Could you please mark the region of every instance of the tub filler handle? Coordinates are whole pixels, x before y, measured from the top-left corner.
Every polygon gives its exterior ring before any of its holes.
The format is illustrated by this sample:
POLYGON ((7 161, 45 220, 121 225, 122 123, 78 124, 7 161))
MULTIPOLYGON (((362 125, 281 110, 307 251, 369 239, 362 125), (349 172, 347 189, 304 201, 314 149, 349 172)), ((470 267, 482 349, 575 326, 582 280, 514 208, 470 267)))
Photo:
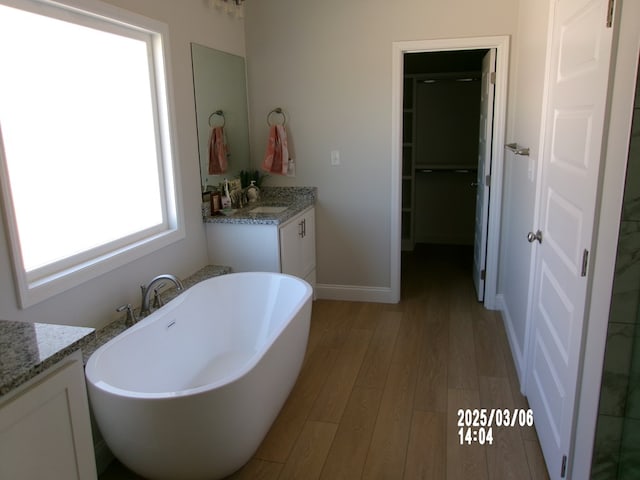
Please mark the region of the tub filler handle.
POLYGON ((162 307, 164 304, 159 292, 162 289, 166 286, 166 282, 161 282, 158 286, 154 288, 153 295, 153 299, 152 308, 156 309, 162 307))
POLYGON ((125 323, 127 327, 129 327, 135 324, 138 320, 136 317, 135 313, 131 304, 120 305, 116 310, 117 312, 121 312, 126 311, 126 316, 125 323))

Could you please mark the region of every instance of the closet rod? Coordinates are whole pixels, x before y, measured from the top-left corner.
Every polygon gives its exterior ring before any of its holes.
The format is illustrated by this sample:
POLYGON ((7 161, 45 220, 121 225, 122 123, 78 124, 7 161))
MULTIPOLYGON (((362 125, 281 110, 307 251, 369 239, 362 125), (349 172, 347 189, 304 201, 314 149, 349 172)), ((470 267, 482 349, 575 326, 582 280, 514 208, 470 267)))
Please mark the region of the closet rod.
POLYGON ((418 168, 415 170, 419 173, 458 173, 471 173, 477 170, 473 168, 434 168, 436 169, 430 168, 418 168))

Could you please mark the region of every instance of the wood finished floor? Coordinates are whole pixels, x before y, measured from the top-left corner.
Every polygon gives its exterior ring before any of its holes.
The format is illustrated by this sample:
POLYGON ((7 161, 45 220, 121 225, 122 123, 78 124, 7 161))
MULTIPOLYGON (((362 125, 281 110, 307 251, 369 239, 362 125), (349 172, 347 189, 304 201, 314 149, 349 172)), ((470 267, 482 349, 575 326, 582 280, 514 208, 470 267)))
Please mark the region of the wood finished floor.
MULTIPOLYGON (((298 380, 285 405, 252 460, 228 479, 350 479, 440 479, 455 480, 548 479, 534 427, 493 428, 493 445, 459 445, 457 411, 461 408, 527 408, 526 399, 520 394, 515 371, 500 315, 486 310, 476 302, 471 277, 471 256, 468 248, 419 246, 414 253, 403 256, 402 301, 396 305, 319 300, 314 303, 307 355, 298 380)), ((131 480, 140 478, 115 461, 99 480, 131 480)))

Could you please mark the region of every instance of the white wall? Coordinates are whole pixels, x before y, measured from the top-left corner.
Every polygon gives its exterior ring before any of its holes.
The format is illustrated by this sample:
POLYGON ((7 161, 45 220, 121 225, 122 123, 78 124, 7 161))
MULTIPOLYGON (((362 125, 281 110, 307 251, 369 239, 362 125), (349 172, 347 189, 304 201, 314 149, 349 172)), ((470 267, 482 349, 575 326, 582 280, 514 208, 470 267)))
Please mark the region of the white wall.
MULTIPOLYGON (((205 0, 108 0, 110 4, 168 23, 170 32, 170 50, 177 134, 176 149, 181 171, 183 199, 186 227, 186 238, 180 242, 36 305, 24 310, 18 309, 12 276, 12 270, 4 228, 0 228, 0 318, 5 320, 28 321, 99 327, 114 318, 113 310, 122 303, 139 304, 139 284, 146 282, 158 273, 171 272, 185 277, 208 263, 206 249, 204 228, 200 211, 200 186, 196 130, 190 55, 190 41, 240 55, 245 53, 243 22, 210 9, 205 0)), ((101 195, 117 195, 117 192, 95 192, 101 195)), ((144 215, 144 204, 136 207, 144 215)), ((44 210, 43 214, 56 214, 44 210)))
POLYGON ((511 0, 460 0, 446 1, 403 0, 394 2, 375 0, 364 2, 329 0, 321 2, 301 2, 297 0, 248 0, 246 11, 246 32, 253 163, 258 165, 264 152, 267 132, 266 115, 274 107, 281 106, 287 112, 289 132, 297 161, 297 179, 271 178, 268 183, 283 185, 313 185, 318 187, 317 224, 318 280, 319 284, 390 288, 391 113, 392 41, 514 34, 516 27, 518 2, 511 0), (335 149, 341 152, 342 166, 330 166, 330 151, 335 149))
POLYGON ((537 230, 533 217, 534 213, 537 164, 539 160, 539 149, 546 51, 549 2, 537 0, 520 0, 518 19, 518 33, 513 42, 509 103, 509 118, 506 138, 508 143, 515 142, 530 149, 530 157, 518 156, 511 153, 505 154, 502 224, 499 260, 500 264, 498 294, 518 372, 522 376, 522 359, 526 342, 526 330, 528 310, 530 274, 533 250, 526 238, 528 232, 537 230))

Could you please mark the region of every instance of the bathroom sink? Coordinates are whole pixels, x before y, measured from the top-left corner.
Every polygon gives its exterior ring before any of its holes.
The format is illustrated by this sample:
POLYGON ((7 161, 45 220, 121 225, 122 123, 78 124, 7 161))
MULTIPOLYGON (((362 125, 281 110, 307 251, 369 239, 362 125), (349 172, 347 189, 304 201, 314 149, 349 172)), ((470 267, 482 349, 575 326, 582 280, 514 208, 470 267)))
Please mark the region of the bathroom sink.
POLYGON ((259 206, 250 210, 249 213, 258 214, 275 214, 280 213, 288 209, 288 206, 259 206))

